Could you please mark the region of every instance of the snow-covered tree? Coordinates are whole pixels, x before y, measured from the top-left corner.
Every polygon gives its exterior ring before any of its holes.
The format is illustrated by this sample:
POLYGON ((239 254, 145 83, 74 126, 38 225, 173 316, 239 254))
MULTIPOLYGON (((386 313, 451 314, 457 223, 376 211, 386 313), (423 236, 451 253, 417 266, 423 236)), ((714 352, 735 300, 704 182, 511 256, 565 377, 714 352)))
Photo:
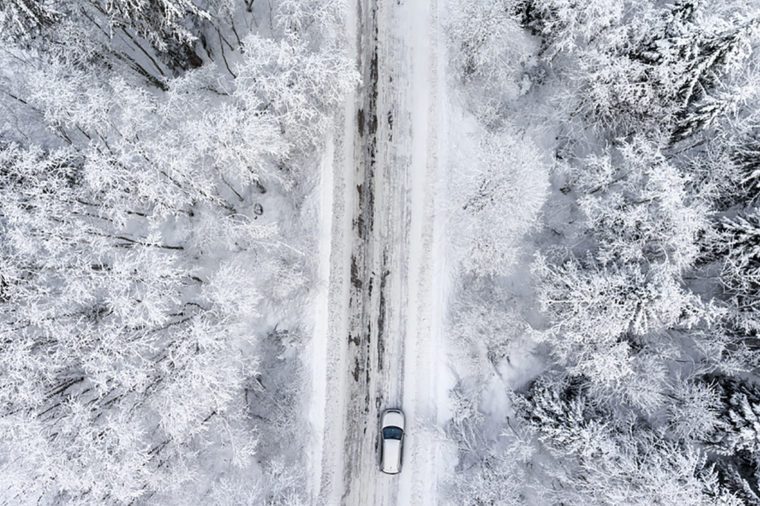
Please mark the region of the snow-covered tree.
POLYGON ((740 23, 735 22, 728 26, 718 20, 711 20, 717 27, 708 26, 708 31, 704 26, 688 27, 679 36, 658 45, 659 60, 680 70, 682 65, 686 65, 685 71, 678 76, 679 91, 678 96, 684 106, 691 104, 707 90, 713 87, 722 74, 730 73, 741 68, 751 52, 752 37, 757 21, 750 19, 740 23))
POLYGON ((598 409, 587 397, 581 384, 563 385, 562 381, 541 381, 536 383, 519 403, 519 414, 552 459, 540 465, 541 476, 535 485, 550 502, 570 504, 689 504, 700 505, 715 504, 738 505, 742 504, 738 497, 722 488, 716 472, 707 462, 703 453, 668 438, 665 433, 598 409))
POLYGON ((699 253, 698 237, 708 227, 707 206, 687 191, 688 177, 667 161, 658 148, 649 141, 638 138, 631 142, 626 142, 602 156, 593 156, 570 173, 571 182, 580 193, 579 206, 586 217, 589 231, 593 234, 598 249, 595 255, 601 262, 640 263, 656 262, 665 270, 672 269, 677 273, 683 272, 693 264, 699 253))
POLYGON ((594 0, 588 1, 566 0, 522 0, 513 3, 525 24, 542 38, 544 47, 542 52, 546 58, 551 59, 561 52, 572 52, 577 48, 588 44, 601 35, 603 36, 612 29, 618 28, 630 16, 639 14, 635 8, 624 0, 594 0))
MULTIPOLYGON (((176 487, 199 471, 200 461, 188 457, 188 452, 202 459, 210 426, 218 424, 234 427, 245 422, 245 408, 238 398, 251 367, 251 335, 245 325, 238 327, 230 323, 255 318, 258 299, 246 279, 250 277, 250 260, 234 266, 225 260, 208 269, 187 261, 196 253, 191 237, 166 226, 193 227, 190 220, 155 221, 153 231, 144 217, 152 212, 144 206, 124 224, 108 217, 107 207, 124 205, 124 200, 102 202, 82 178, 81 156, 69 148, 51 153, 8 146, 2 152, 1 217, 3 241, 0 257, 3 267, 3 336, 8 345, 0 356, 5 383, 0 396, 3 424, 4 472, 15 477, 3 491, 9 497, 60 497, 127 502, 155 491, 176 487)), ((250 453, 256 442, 246 435, 233 444, 237 450, 250 453)))
POLYGON ((670 328, 690 328, 705 318, 710 318, 710 312, 697 297, 685 290, 669 275, 656 271, 644 272, 637 266, 603 267, 590 261, 583 262, 573 258, 559 264, 550 264, 540 255, 533 267, 539 284, 539 300, 553 327, 538 337, 549 344, 557 362, 573 374, 586 376, 601 397, 617 396, 622 400, 647 410, 658 408, 662 401, 666 379, 666 362, 675 352, 668 339, 662 339, 670 328))
POLYGON ((492 286, 481 278, 463 284, 460 300, 453 304, 450 311, 451 333, 486 355, 489 361, 495 366, 505 359, 509 361, 511 356, 515 351, 524 350, 533 332, 526 320, 511 307, 513 298, 500 287, 492 286))
POLYGON ((523 437, 510 430, 509 421, 500 421, 498 426, 491 424, 480 410, 480 396, 465 391, 461 383, 451 391, 452 416, 446 427, 447 436, 459 452, 458 474, 443 484, 455 504, 471 505, 494 504, 517 505, 525 502, 530 480, 530 460, 536 450, 529 437, 523 437))
POLYGON ((517 247, 519 239, 537 226, 539 214, 548 190, 548 168, 536 146, 512 132, 484 133, 480 143, 477 159, 461 161, 473 165, 462 169, 456 177, 454 205, 460 206, 454 212, 455 226, 459 232, 454 240, 459 247, 461 260, 465 269, 483 275, 502 274, 508 271, 519 252, 517 247))
POLYGON ((715 461, 723 481, 729 490, 749 504, 753 504, 760 499, 760 460, 758 460, 758 449, 760 449, 760 390, 754 383, 732 377, 718 376, 710 376, 704 379, 718 385, 720 395, 718 410, 720 422, 710 444, 717 454, 715 461))
POLYGON ((54 22, 58 14, 51 2, 42 2, 38 0, 9 0, 0 7, 0 39, 11 39, 24 38, 32 36, 42 28, 48 26, 54 22))
MULTIPOLYGON (((0 496, 10 503, 113 503, 214 500, 206 485, 224 474, 222 489, 256 504, 266 497, 299 499, 299 454, 295 412, 285 413, 268 434, 258 430, 252 418, 251 384, 268 381, 269 393, 287 395, 288 405, 296 406, 299 383, 277 374, 286 355, 290 367, 298 362, 295 338, 282 339, 288 347, 276 357, 264 356, 262 321, 282 318, 284 303, 304 299, 309 270, 295 238, 285 236, 282 230, 298 226, 263 210, 264 198, 280 207, 281 216, 292 216, 312 177, 304 178, 332 110, 356 79, 327 16, 319 29, 279 38, 262 40, 239 48, 228 45, 229 67, 239 76, 211 64, 175 75, 166 71, 171 53, 201 35, 224 2, 55 2, 25 3, 49 8, 55 15, 21 37, 3 37, 0 103, 6 113, 0 121, 0 338, 5 344, 0 351, 0 496), (292 458, 264 467, 260 435, 279 440, 292 458)), ((8 23, 11 6, 1 5, 0 23, 8 23)))
POLYGON ((601 134, 608 128, 615 135, 627 136, 639 131, 642 126, 649 132, 661 131, 672 136, 675 142, 711 125, 718 117, 732 111, 743 92, 722 86, 746 66, 756 36, 757 10, 737 2, 733 8, 709 9, 690 1, 661 6, 651 2, 604 1, 574 2, 549 0, 525 2, 524 16, 528 25, 541 35, 547 49, 547 57, 554 58, 559 54, 566 56, 560 68, 569 86, 566 92, 560 94, 557 103, 566 109, 569 118, 580 115, 589 120, 589 126, 601 134))
POLYGON ((512 8, 512 0, 489 1, 485 0, 466 0, 453 11, 445 29, 450 42, 452 67, 465 90, 465 96, 474 112, 486 125, 498 125, 509 103, 528 91, 531 83, 529 75, 535 64, 536 43, 520 26, 512 8))
POLYGON ((721 414, 723 423, 725 424, 724 437, 721 442, 724 451, 733 453, 738 452, 745 452, 750 455, 756 454, 760 449, 760 389, 755 385, 732 380, 721 381, 725 404, 721 414))
POLYGON ((740 169, 742 177, 741 184, 748 188, 753 197, 760 193, 760 130, 757 125, 752 124, 744 135, 740 137, 740 143, 735 149, 732 154, 733 159, 740 169))
POLYGON ((733 218, 727 218, 722 221, 719 239, 718 250, 724 262, 721 274, 721 279, 726 289, 727 295, 733 304, 736 327, 746 336, 750 336, 760 328, 760 310, 757 299, 760 294, 760 211, 756 209, 752 209, 733 218))
POLYGON ((140 35, 145 37, 160 50, 166 49, 168 40, 175 39, 179 42, 186 43, 192 42, 197 37, 182 26, 190 15, 196 16, 201 19, 210 17, 209 13, 201 9, 193 0, 159 0, 155 1, 137 0, 102 0, 95 4, 96 8, 104 10, 114 27, 127 27, 134 30, 140 35))
MULTIPOLYGON (((551 328, 539 337, 548 343, 556 359, 573 374, 586 376, 593 387, 591 393, 605 400, 618 399, 649 412, 660 408, 668 391, 668 362, 684 355, 676 335, 717 321, 722 313, 715 305, 705 303, 682 282, 681 276, 691 268, 701 253, 700 239, 709 227, 707 207, 698 197, 692 196, 688 179, 649 141, 638 138, 620 145, 602 156, 592 156, 568 170, 569 185, 580 194, 577 206, 586 218, 586 240, 569 255, 547 258, 539 255, 534 268, 539 286, 538 295, 542 308, 550 318, 551 328)), ((694 342, 705 354, 703 358, 713 364, 726 350, 706 345, 711 339, 694 335, 694 342)))
POLYGON ((721 405, 720 390, 714 383, 677 378, 670 394, 671 400, 667 407, 668 415, 668 428, 677 440, 703 442, 713 440, 717 431, 723 427, 720 418, 721 405))
POLYGON ((472 463, 468 469, 449 483, 445 484, 452 500, 457 504, 464 506, 476 506, 494 504, 509 506, 515 506, 526 503, 526 486, 529 482, 529 477, 525 462, 521 460, 518 448, 519 443, 513 443, 500 451, 491 451, 484 449, 485 455, 479 461, 472 463))
MULTIPOLYGON (((189 17, 194 16, 200 19, 208 19, 211 15, 192 0, 100 0, 89 2, 78 0, 70 2, 59 0, 11 0, 5 2, 0 11, 1 22, 14 36, 33 36, 39 28, 48 27, 69 17, 73 17, 75 21, 84 23, 101 21, 108 30, 131 30, 136 35, 144 37, 158 49, 165 50, 169 41, 173 39, 177 42, 185 43, 192 42, 196 38, 185 26, 189 17)), ((219 2, 209 2, 212 6, 219 2)))
POLYGON ((352 63, 338 50, 335 42, 323 45, 316 51, 311 50, 309 40, 294 36, 278 41, 253 35, 243 41, 243 60, 235 68, 237 85, 255 98, 263 109, 270 111, 278 120, 288 139, 302 148, 313 142, 326 127, 328 119, 326 112, 335 108, 346 92, 358 83, 358 76, 352 63))
POLYGON ((754 285, 758 280, 760 265, 760 209, 756 208, 734 218, 725 218, 722 223, 722 239, 725 243, 725 248, 728 254, 733 268, 737 270, 736 277, 754 285))
POLYGON ((753 241, 760 223, 756 216, 756 47, 758 6, 748 2, 653 2, 516 1, 514 14, 542 41, 541 63, 551 64, 546 90, 558 108, 547 115, 567 144, 558 154, 562 168, 551 224, 560 245, 544 246, 533 265, 538 301, 547 320, 545 329, 532 334, 549 350, 552 366, 517 405, 523 424, 535 435, 545 453, 534 460, 537 492, 543 502, 563 504, 754 504, 758 496, 754 419, 757 411, 749 394, 731 396, 717 377, 732 376, 750 380, 757 369, 757 256, 753 241))

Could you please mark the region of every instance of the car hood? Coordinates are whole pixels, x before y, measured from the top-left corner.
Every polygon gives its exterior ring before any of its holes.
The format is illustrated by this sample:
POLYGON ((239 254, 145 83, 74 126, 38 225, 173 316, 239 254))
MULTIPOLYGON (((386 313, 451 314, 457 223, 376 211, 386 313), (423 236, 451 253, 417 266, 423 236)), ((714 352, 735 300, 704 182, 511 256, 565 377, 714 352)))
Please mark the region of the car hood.
POLYGON ((394 426, 404 429, 404 414, 394 411, 386 411, 383 416, 382 423, 383 427, 394 426))

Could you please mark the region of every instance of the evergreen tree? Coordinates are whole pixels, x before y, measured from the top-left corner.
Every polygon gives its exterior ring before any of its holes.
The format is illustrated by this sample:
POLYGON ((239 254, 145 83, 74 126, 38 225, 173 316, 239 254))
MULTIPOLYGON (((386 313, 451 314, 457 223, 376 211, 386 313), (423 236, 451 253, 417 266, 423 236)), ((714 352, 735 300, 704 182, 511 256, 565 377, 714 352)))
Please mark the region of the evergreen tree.
POLYGON ((722 444, 728 452, 746 452, 751 455, 760 452, 760 390, 757 386, 735 381, 725 381, 723 385, 726 404, 723 414, 723 420, 726 427, 726 435, 722 444))
POLYGON ((753 125, 746 134, 740 137, 739 144, 734 150, 732 154, 733 161, 738 166, 742 176, 741 183, 749 193, 749 200, 754 201, 760 194, 760 128, 753 125))
POLYGON ((721 422, 715 444, 719 454, 723 456, 717 459, 717 465, 726 485, 749 504, 760 504, 760 431, 760 389, 756 384, 728 377, 719 377, 718 382, 722 396, 722 408, 719 413, 721 422))
POLYGON ((757 304, 757 299, 760 292, 760 210, 755 208, 734 218, 726 218, 721 222, 720 241, 718 249, 724 260, 721 279, 726 289, 728 297, 733 303, 738 326, 746 335, 750 335, 760 329, 760 309, 757 304))
POLYGON ((611 504, 654 505, 686 504, 693 505, 721 504, 738 506, 741 502, 732 494, 721 487, 716 470, 707 463, 705 454, 668 438, 666 433, 652 428, 647 422, 621 417, 613 412, 597 408, 587 395, 582 380, 571 383, 551 379, 536 381, 518 403, 518 412, 553 461, 545 462, 540 468, 545 475, 536 486, 551 503, 604 505, 611 504))

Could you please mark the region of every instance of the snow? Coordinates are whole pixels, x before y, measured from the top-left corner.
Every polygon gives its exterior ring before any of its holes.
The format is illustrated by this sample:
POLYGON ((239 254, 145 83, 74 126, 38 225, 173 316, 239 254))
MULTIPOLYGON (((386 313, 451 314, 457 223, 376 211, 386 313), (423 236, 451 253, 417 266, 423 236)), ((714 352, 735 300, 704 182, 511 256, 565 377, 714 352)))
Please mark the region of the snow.
POLYGON ((448 390, 452 383, 443 336, 448 284, 443 206, 446 187, 439 139, 445 138, 446 96, 442 89, 445 59, 438 56, 442 36, 438 29, 438 3, 378 4, 369 1, 361 3, 358 12, 349 13, 348 40, 357 39, 357 60, 364 63, 364 87, 347 99, 342 118, 338 118, 332 154, 328 153, 322 165, 320 239, 320 291, 314 308, 318 319, 312 342, 312 402, 309 415, 315 432, 311 469, 313 502, 320 504, 434 504, 437 496, 437 472, 442 466, 439 435, 448 411, 448 390), (401 407, 406 414, 407 430, 403 472, 397 476, 383 475, 378 468, 377 442, 379 415, 385 408, 401 407), (372 103, 371 35, 373 23, 378 23, 377 98, 372 103), (376 132, 357 130, 357 103, 367 116, 375 106, 378 120, 376 132), (376 153, 369 153, 373 133, 377 142, 376 153), (355 226, 361 220, 364 230, 355 226))
POLYGON ((445 61, 438 13, 439 3, 434 0, 430 2, 415 2, 405 5, 405 12, 399 16, 404 22, 399 25, 403 33, 411 34, 412 70, 409 82, 411 102, 411 128, 410 205, 411 209, 409 267, 408 283, 410 312, 406 327, 409 345, 405 350, 404 362, 405 376, 404 403, 409 417, 413 420, 412 433, 420 436, 410 437, 407 449, 409 472, 402 476, 399 485, 399 502, 403 504, 436 504, 438 499, 438 471, 447 465, 442 460, 435 430, 444 422, 444 410, 448 402, 449 371, 445 366, 447 359, 444 346, 443 325, 448 289, 448 280, 444 236, 445 171, 447 162, 440 141, 447 138, 447 107, 445 89, 445 61))
MULTIPOLYGON (((339 504, 342 490, 344 416, 346 405, 346 375, 341 373, 349 367, 344 337, 348 331, 348 316, 345 311, 348 306, 350 282, 350 261, 353 239, 350 233, 355 199, 353 159, 357 94, 354 90, 347 95, 343 108, 334 120, 335 130, 330 132, 320 168, 319 273, 319 288, 315 298, 315 323, 309 358, 305 358, 311 366, 311 398, 309 416, 312 429, 311 453, 309 463, 311 502, 317 504, 339 504)), ((356 12, 346 9, 346 38, 351 41, 356 37, 356 12)), ((350 56, 356 58, 355 47, 349 44, 350 56)))
POLYGON ((320 167, 319 198, 320 205, 318 235, 319 239, 318 276, 314 307, 315 309, 313 336, 307 351, 308 362, 312 369, 309 414, 308 419, 312 429, 309 476, 313 479, 309 487, 312 497, 318 495, 319 481, 313 478, 321 475, 321 460, 323 452, 323 440, 321 436, 324 432, 325 408, 324 400, 327 396, 327 379, 322 369, 327 362, 327 347, 329 327, 329 311, 328 288, 330 279, 330 265, 333 194, 333 184, 332 164, 334 157, 334 142, 332 131, 329 131, 320 167))

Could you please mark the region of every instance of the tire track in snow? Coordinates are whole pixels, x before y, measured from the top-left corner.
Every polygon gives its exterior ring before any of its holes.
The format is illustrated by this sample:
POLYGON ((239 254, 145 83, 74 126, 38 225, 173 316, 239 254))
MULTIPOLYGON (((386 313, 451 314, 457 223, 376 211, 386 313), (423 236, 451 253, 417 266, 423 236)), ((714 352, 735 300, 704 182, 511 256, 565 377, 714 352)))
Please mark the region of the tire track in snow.
POLYGON ((432 261, 435 173, 433 119, 435 78, 431 60, 435 1, 423 0, 357 0, 348 34, 355 37, 355 53, 364 84, 346 105, 338 134, 333 171, 333 212, 331 234, 327 335, 322 345, 328 348, 324 407, 318 473, 313 490, 318 504, 379 505, 433 503, 435 499, 434 447, 419 433, 435 410, 435 357, 430 322, 431 306, 438 298, 432 297, 432 261), (404 468, 400 476, 383 475, 378 468, 378 418, 382 410, 389 407, 405 408, 409 430, 404 468))
POLYGON ((384 234, 387 211, 386 188, 383 181, 383 173, 386 169, 383 160, 383 132, 388 126, 379 112, 385 97, 381 74, 384 56, 384 41, 379 35, 383 4, 381 0, 360 0, 359 5, 359 60, 364 85, 361 91, 360 107, 357 113, 356 144, 356 183, 358 203, 355 209, 354 232, 356 241, 351 264, 355 266, 348 311, 350 320, 348 343, 352 366, 347 390, 343 479, 344 487, 341 504, 395 504, 391 478, 380 474, 378 469, 377 422, 380 412, 389 400, 387 387, 399 361, 388 357, 393 338, 388 336, 386 325, 387 321, 388 300, 386 295, 388 278, 390 274, 388 242, 384 234))

